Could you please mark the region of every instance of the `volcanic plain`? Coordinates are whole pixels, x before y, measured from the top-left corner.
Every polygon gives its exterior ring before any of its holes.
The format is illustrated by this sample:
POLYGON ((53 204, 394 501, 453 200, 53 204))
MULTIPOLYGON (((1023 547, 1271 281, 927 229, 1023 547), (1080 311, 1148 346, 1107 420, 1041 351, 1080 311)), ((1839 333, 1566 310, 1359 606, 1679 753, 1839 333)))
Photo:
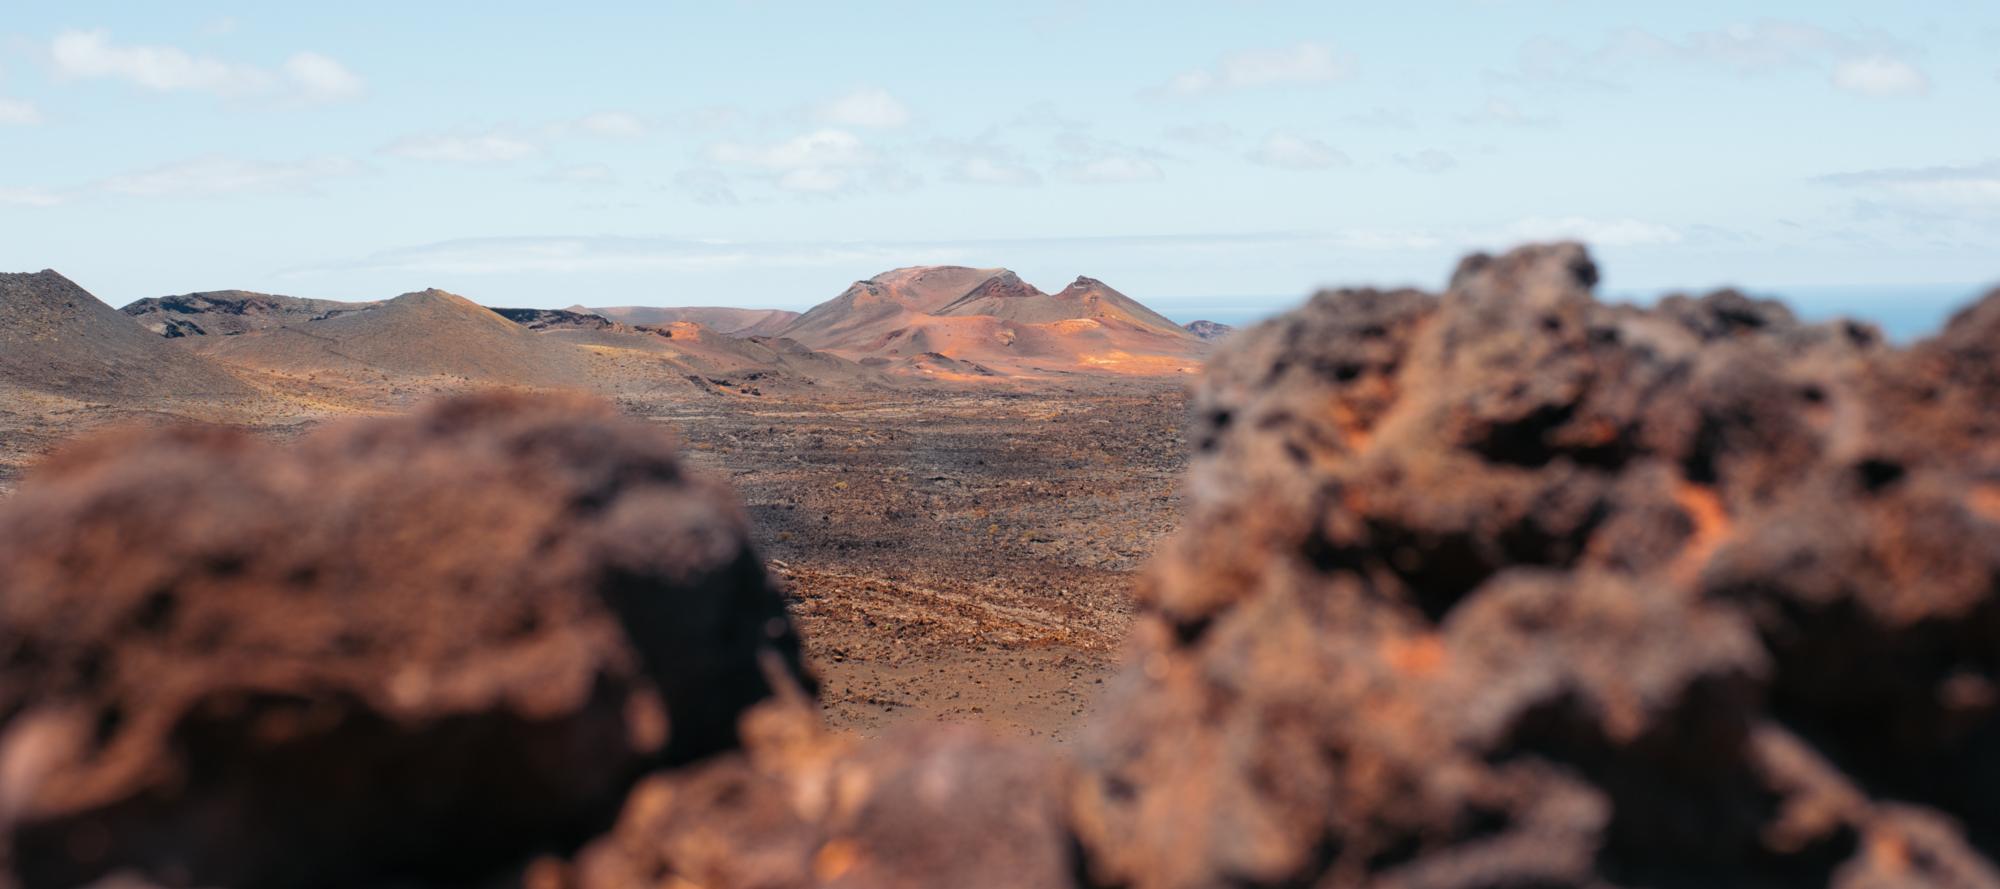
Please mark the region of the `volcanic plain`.
POLYGON ((830 725, 870 737, 902 721, 975 721, 1019 735, 1068 739, 1109 672, 1133 611, 1130 582, 1177 516, 1187 382, 1209 350, 1210 328, 1184 329, 1089 278, 1049 295, 1002 269, 915 268, 863 280, 809 313, 660 308, 491 309, 438 289, 345 304, 232 290, 145 299, 116 312, 55 272, 0 276, 12 359, 0 377, 0 498, 42 457, 86 430, 190 420, 242 428, 282 441, 351 418, 406 412, 440 395, 491 388, 584 390, 676 432, 689 465, 733 486, 748 509, 754 541, 786 596, 830 725))

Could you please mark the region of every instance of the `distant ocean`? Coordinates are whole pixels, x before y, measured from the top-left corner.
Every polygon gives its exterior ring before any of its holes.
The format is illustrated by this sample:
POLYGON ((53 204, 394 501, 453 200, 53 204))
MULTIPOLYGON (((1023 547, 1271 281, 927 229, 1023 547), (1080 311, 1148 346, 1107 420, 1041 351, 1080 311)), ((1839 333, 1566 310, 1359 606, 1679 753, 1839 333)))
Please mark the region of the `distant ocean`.
MULTIPOLYGON (((1801 317, 1814 322, 1847 316, 1875 324, 1894 342, 1905 343, 1937 333, 1950 316, 1988 291, 1992 285, 1958 284, 1928 284, 1920 285, 1871 285, 1799 286, 1768 290, 1748 290, 1753 296, 1780 299, 1801 317)), ((1242 328, 1297 306, 1299 297, 1182 297, 1159 299, 1153 307, 1182 323, 1202 318, 1242 328)), ((1665 292, 1608 292, 1606 299, 1647 304, 1657 301, 1665 292)))

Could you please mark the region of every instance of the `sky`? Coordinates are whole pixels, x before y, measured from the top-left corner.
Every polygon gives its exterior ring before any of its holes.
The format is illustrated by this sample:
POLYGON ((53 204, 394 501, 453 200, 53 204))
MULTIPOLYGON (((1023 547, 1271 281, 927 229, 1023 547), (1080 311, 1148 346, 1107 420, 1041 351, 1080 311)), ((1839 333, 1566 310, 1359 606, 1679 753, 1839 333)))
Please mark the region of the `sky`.
POLYGON ((1591 242, 1609 294, 1633 298, 1726 285, 1793 297, 1807 315, 1849 311, 1915 330, 2000 275, 2000 4, 1989 0, 1613 3, 1549 0, 1014 2, 368 2, 323 4, 0 1, 0 271, 58 269, 109 302, 230 287, 332 299, 374 299, 435 285, 493 305, 732 305, 804 308, 888 267, 940 263, 1010 267, 1046 290, 1089 274, 1180 319, 1250 320, 1329 285, 1441 285, 1462 253, 1562 237, 1591 242))

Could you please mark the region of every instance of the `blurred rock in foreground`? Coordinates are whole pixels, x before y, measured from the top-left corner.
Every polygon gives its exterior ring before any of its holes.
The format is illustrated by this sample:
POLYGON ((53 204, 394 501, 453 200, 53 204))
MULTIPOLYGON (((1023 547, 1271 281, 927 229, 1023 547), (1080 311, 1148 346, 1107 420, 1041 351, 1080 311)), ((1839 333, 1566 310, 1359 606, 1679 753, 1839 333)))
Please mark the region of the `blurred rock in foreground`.
POLYGON ((321 885, 472 880, 515 865, 531 851, 568 849, 609 825, 633 781, 650 768, 693 760, 735 746, 737 714, 769 693, 765 669, 796 672, 796 640, 746 538, 746 522, 731 493, 683 474, 667 435, 583 400, 495 395, 447 401, 407 418, 354 422, 281 446, 225 430, 173 429, 95 439, 50 459, 0 510, 0 820, 11 840, 10 871, 26 886, 76 885, 122 871, 168 885, 321 885))

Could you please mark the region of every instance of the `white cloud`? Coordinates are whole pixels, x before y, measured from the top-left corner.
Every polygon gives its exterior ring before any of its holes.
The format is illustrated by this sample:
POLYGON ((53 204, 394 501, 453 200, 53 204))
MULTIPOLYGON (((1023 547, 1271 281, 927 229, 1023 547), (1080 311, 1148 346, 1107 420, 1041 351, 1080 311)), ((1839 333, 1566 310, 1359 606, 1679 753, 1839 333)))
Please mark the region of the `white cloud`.
POLYGON ((385 147, 385 153, 410 159, 459 164, 481 164, 514 162, 535 156, 541 151, 539 146, 523 139, 497 132, 480 134, 437 134, 406 137, 385 147))
POLYGON ((905 126, 913 117, 907 106, 886 90, 878 88, 863 88, 833 99, 821 105, 814 115, 820 122, 836 126, 870 128, 892 128, 905 126))
POLYGON ((1148 158, 1126 155, 1111 155, 1065 165, 1061 171, 1065 178, 1081 183, 1092 184, 1107 184, 1155 181, 1164 179, 1164 172, 1158 164, 1148 158))
POLYGON ((835 129, 824 129, 768 145, 754 145, 731 142, 718 143, 710 148, 710 157, 721 163, 759 167, 779 171, 822 168, 845 168, 859 166, 873 160, 873 155, 859 137, 847 131, 835 129))
POLYGON ((56 36, 51 45, 51 57, 59 74, 79 78, 117 78, 154 91, 201 90, 228 94, 252 92, 269 85, 270 75, 253 67, 236 65, 211 58, 197 57, 177 48, 156 46, 121 46, 113 44, 107 32, 99 31, 66 31, 56 36))
POLYGON ((1837 65, 1832 73, 1832 81, 1836 87, 1845 91, 1871 97, 1921 96, 1929 92, 1930 83, 1928 77, 1919 69, 1905 61, 1884 55, 1873 55, 1846 60, 1837 65))
POLYGON ((1457 166, 1457 158, 1448 152, 1438 149, 1425 149, 1417 152, 1396 155, 1395 159, 1399 164, 1419 172, 1437 174, 1445 172, 1457 166))
POLYGON ((1167 140, 1208 147, 1222 147, 1237 143, 1241 134, 1234 128, 1224 123, 1202 123, 1172 126, 1168 127, 1163 134, 1167 140))
POLYGON ((293 163, 266 163, 218 157, 209 157, 161 166, 140 172, 110 177, 95 184, 95 190, 111 194, 142 197, 203 197, 254 192, 305 191, 318 181, 359 173, 362 167, 351 159, 336 157, 319 158, 293 163))
POLYGON ((1284 169, 1305 171, 1327 169, 1352 163, 1348 156, 1319 140, 1281 131, 1269 133, 1261 144, 1246 156, 1256 164, 1284 169))
POLYGON ((38 106, 25 100, 12 99, 0 97, 0 126, 28 126, 43 123, 43 117, 38 106))
POLYGON ((1347 115, 1344 120, 1348 123, 1358 126, 1408 130, 1416 128, 1416 122, 1411 110, 1376 106, 1365 112, 1347 115))
POLYGON ((2000 209, 2000 160, 1974 165, 1876 169, 1818 177, 1816 181, 1822 184, 1857 190, 1870 196, 1872 200, 1904 211, 1928 215, 1962 213, 1968 211, 1987 213, 2000 209))
POLYGON ((674 183, 696 203, 714 206, 732 206, 741 203, 725 174, 714 169, 688 169, 676 175, 674 183))
POLYGON ((1001 143, 998 131, 991 131, 975 139, 967 141, 937 139, 927 147, 930 152, 949 161, 944 178, 950 181, 981 185, 1034 186, 1042 183, 1043 176, 1016 152, 1001 143))
POLYGON ((973 156, 962 159, 952 167, 950 177, 955 181, 979 184, 1025 186, 1039 185, 1043 178, 1032 168, 1020 162, 989 156, 973 156))
POLYGON ((59 76, 82 79, 115 79, 155 92, 206 92, 228 97, 275 97, 320 102, 354 98, 363 91, 363 81, 338 61, 318 53, 300 52, 290 57, 279 71, 192 54, 177 47, 117 44, 105 30, 72 30, 59 33, 50 44, 50 57, 59 76))
POLYGON ((1677 244, 1684 240, 1682 233, 1673 227, 1631 219, 1599 219, 1583 217, 1543 217, 1537 216, 1518 220, 1474 240, 1502 244, 1512 244, 1527 241, 1577 240, 1601 247, 1655 246, 1677 244))
POLYGON ((644 120, 634 114, 618 111, 604 111, 586 115, 575 122, 579 128, 591 134, 609 138, 632 138, 644 135, 648 128, 644 120))
POLYGON ((1556 121, 1551 117, 1530 113, 1507 99, 1490 98, 1478 109, 1458 116, 1459 121, 1466 124, 1523 127, 1535 127, 1551 125, 1556 121))
POLYGON ((44 189, 28 188, 8 188, 0 187, 0 206, 52 207, 68 201, 68 195, 44 189))
POLYGON ((90 197, 107 196, 168 199, 203 198, 252 193, 311 193, 318 182, 362 173, 365 167, 350 158, 330 156, 295 162, 259 162, 219 156, 208 156, 107 177, 80 185, 61 188, 0 188, 0 206, 51 207, 90 197))
POLYGON ((1611 86, 1619 75, 1647 65, 1671 64, 1690 69, 1707 69, 1744 77, 1814 69, 1825 71, 1836 88, 1868 96, 1885 97, 1921 95, 1929 90, 1929 77, 1912 62, 1898 54, 1898 45, 1878 33, 1842 34, 1808 23, 1778 20, 1765 20, 1667 37, 1636 28, 1614 32, 1593 50, 1583 51, 1552 38, 1537 38, 1524 45, 1515 70, 1491 75, 1502 80, 1611 86))
POLYGON ((284 65, 284 71, 307 99, 317 101, 332 101, 356 98, 364 92, 364 85, 361 78, 337 60, 318 53, 302 52, 292 56, 284 65))
POLYGON ((541 178, 545 181, 563 184, 590 186, 612 184, 618 179, 615 173, 608 165, 600 163, 586 163, 561 167, 551 171, 541 178))
POLYGON ((1175 76, 1159 91, 1174 96, 1189 97, 1250 88, 1325 84, 1350 79, 1355 71, 1354 57, 1318 43, 1304 42, 1288 47, 1243 51, 1224 56, 1213 66, 1188 70, 1175 76))
POLYGON ((793 137, 776 143, 758 144, 723 142, 710 145, 708 158, 717 164, 757 170, 782 189, 802 193, 826 194, 848 191, 865 185, 897 190, 911 184, 909 177, 885 161, 859 137, 848 131, 828 128, 793 137))
POLYGON ((1636 28, 1616 33, 1597 56, 1604 61, 1659 58, 1720 67, 1742 75, 1808 64, 1824 54, 1836 50, 1846 41, 1816 25, 1778 20, 1768 20, 1751 23, 1739 23, 1720 29, 1691 32, 1678 39, 1664 38, 1636 28))

